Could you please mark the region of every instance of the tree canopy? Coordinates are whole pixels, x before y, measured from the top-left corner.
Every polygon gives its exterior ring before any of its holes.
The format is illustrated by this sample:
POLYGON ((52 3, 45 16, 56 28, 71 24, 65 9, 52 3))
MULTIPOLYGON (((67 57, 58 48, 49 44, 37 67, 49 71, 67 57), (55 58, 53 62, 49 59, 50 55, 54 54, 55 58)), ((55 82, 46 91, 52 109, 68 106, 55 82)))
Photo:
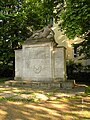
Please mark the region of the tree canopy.
POLYGON ((81 43, 77 45, 78 46, 76 47, 81 46, 80 53, 80 54, 84 53, 86 57, 90 57, 90 0, 65 0, 63 8, 61 12, 61 18, 60 16, 61 21, 61 25, 60 23, 62 30, 63 28, 64 32, 69 39, 74 39, 75 35, 76 36, 80 37, 85 40, 81 43))
POLYGON ((14 55, 14 50, 20 47, 20 45, 25 39, 31 35, 32 31, 33 30, 42 28, 43 26, 47 24, 49 18, 50 18, 52 10, 47 9, 47 7, 45 6, 50 5, 46 2, 48 1, 45 1, 45 5, 42 1, 43 0, 1 0, 0 3, 0 50, 0 62, 2 62, 4 64, 8 64, 10 60, 11 62, 14 55))
POLYGON ((14 50, 20 48, 23 41, 27 39, 32 33, 33 30, 40 29, 44 26, 51 22, 53 22, 53 18, 55 18, 56 21, 59 20, 61 21, 61 25, 60 23, 61 28, 67 36, 68 38, 72 39, 76 36, 78 36, 83 37, 84 41, 78 45, 83 47, 80 52, 86 53, 85 54, 85 55, 90 57, 90 0, 46 0, 1 0, 0 3, 0 63, 1 67, 5 65, 11 64, 14 59, 14 50))
POLYGON ((14 50, 20 48, 23 41, 27 39, 32 33, 33 30, 40 29, 47 24, 53 10, 51 10, 52 8, 50 10, 45 6, 47 6, 49 1, 35 0, 1 0, 0 3, 0 68, 5 68, 5 67, 13 62, 13 66, 14 64, 14 50))

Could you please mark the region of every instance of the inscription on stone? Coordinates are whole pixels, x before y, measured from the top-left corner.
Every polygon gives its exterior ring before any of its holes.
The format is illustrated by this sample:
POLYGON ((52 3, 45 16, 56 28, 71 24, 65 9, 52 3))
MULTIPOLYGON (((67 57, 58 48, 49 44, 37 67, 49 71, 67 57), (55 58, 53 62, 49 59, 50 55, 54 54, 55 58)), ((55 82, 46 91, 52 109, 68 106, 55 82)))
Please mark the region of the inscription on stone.
POLYGON ((37 74, 39 74, 41 72, 42 68, 41 66, 33 66, 33 71, 37 74))

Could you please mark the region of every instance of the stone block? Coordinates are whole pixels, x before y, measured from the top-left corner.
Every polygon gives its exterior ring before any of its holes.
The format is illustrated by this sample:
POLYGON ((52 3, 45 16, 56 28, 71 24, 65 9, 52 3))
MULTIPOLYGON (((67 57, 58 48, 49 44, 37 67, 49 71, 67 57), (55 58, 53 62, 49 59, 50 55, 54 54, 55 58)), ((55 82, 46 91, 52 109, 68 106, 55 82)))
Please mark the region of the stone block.
POLYGON ((65 81, 61 83, 61 87, 64 89, 71 89, 75 87, 75 80, 69 80, 65 81))
POLYGON ((23 46, 21 50, 16 50, 15 53, 15 80, 17 80, 19 81, 18 77, 19 78, 23 81, 23 80, 32 81, 38 81, 36 82, 41 81, 55 81, 57 79, 61 81, 64 81, 65 79, 66 74, 65 61, 66 61, 65 58, 65 48, 63 47, 59 47, 55 46, 53 42, 45 42, 39 43, 39 41, 36 45, 35 43, 33 44, 23 44, 23 46))

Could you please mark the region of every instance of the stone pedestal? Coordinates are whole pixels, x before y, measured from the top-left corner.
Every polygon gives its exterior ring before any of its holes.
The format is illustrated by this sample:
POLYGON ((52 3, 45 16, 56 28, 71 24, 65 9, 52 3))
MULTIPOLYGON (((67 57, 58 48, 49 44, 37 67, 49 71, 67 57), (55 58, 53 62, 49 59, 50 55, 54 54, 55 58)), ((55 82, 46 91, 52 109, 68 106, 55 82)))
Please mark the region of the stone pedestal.
POLYGON ((19 80, 34 81, 41 82, 39 81, 45 82, 45 81, 49 82, 60 81, 65 81, 66 77, 66 71, 65 48, 63 47, 57 47, 55 43, 56 42, 50 41, 45 41, 41 40, 44 42, 28 42, 24 43, 21 50, 15 50, 15 80, 19 80))

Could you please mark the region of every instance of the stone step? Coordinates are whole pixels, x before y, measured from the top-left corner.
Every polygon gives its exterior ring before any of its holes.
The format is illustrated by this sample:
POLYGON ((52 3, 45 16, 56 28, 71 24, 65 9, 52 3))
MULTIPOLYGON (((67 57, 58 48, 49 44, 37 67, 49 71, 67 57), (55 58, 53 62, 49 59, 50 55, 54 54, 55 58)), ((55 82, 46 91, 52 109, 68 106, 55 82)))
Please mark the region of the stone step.
POLYGON ((47 81, 43 82, 45 81, 27 81, 23 80, 25 81, 22 81, 18 80, 20 81, 16 80, 18 81, 14 80, 9 80, 11 81, 6 81, 5 84, 6 85, 14 87, 25 87, 38 88, 42 87, 41 88, 43 87, 44 88, 48 88, 52 87, 56 88, 69 89, 74 88, 75 84, 75 83, 74 79, 73 81, 68 80, 70 81, 60 81, 56 82, 50 81, 51 82, 47 81))

